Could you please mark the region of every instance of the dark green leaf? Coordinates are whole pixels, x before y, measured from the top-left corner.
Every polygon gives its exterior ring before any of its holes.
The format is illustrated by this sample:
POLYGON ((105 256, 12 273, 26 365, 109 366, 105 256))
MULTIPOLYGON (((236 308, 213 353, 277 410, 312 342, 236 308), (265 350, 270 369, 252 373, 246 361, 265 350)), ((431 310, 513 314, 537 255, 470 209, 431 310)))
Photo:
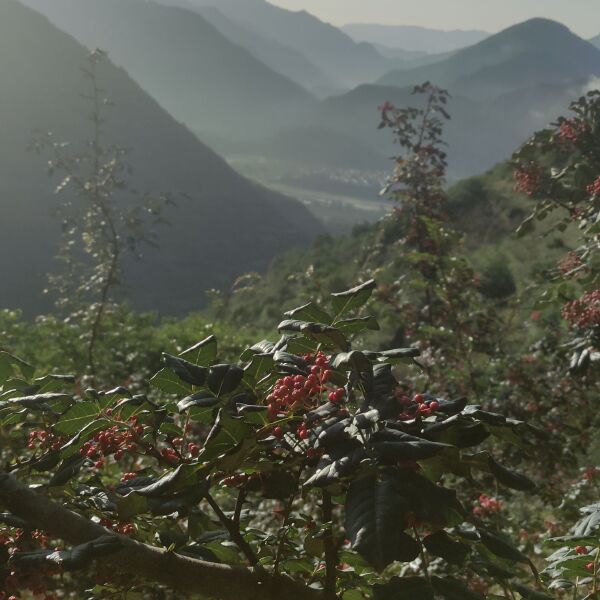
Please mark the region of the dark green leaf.
POLYGON ((349 290, 343 292, 332 294, 332 305, 336 315, 336 321, 351 311, 361 308, 370 298, 374 289, 376 288, 376 283, 373 279, 368 281, 349 290))
POLYGON ((217 355, 217 341, 216 336, 212 335, 207 338, 197 343, 180 354, 180 357, 194 364, 207 367, 214 361, 217 355))
POLYGON ((420 544, 404 532, 405 524, 400 516, 405 512, 406 502, 402 494, 398 479, 384 474, 380 477, 374 476, 363 477, 350 485, 346 500, 346 531, 352 543, 352 548, 356 551, 379 571, 395 561, 413 561, 420 553, 420 544))

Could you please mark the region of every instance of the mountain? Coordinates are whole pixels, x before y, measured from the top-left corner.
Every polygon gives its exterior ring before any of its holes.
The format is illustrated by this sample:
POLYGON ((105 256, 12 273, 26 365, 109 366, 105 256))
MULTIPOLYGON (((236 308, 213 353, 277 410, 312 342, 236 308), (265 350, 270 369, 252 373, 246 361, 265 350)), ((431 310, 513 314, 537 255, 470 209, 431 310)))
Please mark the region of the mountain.
POLYGON ((331 89, 343 87, 348 88, 363 83, 373 81, 393 67, 394 61, 384 57, 369 43, 357 43, 349 36, 339 29, 322 21, 305 11, 291 11, 273 5, 264 0, 159 0, 164 4, 179 5, 183 1, 198 7, 205 6, 213 6, 228 17, 266 38, 274 40, 302 54, 310 61, 328 74, 331 89))
POLYGON ((381 85, 409 86, 428 80, 464 96, 485 99, 533 84, 550 83, 563 84, 600 74, 600 50, 577 36, 562 24, 547 19, 533 19, 509 28, 453 55, 446 59, 427 66, 413 69, 392 71, 379 80, 381 85))
POLYGON ((158 0, 161 4, 178 7, 197 12, 210 23, 224 36, 233 43, 246 49, 256 58, 274 71, 298 83, 308 90, 317 93, 330 88, 330 79, 324 71, 311 62, 301 53, 268 37, 262 36, 250 28, 235 20, 226 16, 217 8, 213 6, 200 6, 192 4, 190 0, 158 0))
MULTIPOLYGON (((589 89, 589 80, 585 78, 565 84, 536 84, 509 91, 491 99, 481 100, 469 98, 456 94, 451 97, 448 104, 451 120, 445 123, 444 132, 449 160, 449 179, 453 181, 483 172, 501 161, 508 159, 514 150, 536 131, 546 126, 564 112, 566 105, 589 89)), ((380 170, 389 170, 389 163, 384 157, 394 155, 398 150, 392 143, 392 136, 389 130, 378 130, 379 119, 378 106, 389 100, 398 107, 421 106, 424 99, 412 94, 412 88, 398 88, 393 86, 363 85, 345 94, 329 98, 319 104, 310 117, 311 126, 315 129, 320 129, 324 136, 328 130, 348 137, 346 155, 348 161, 353 149, 358 149, 352 164, 365 159, 366 151, 370 147, 372 154, 371 165, 376 160, 380 170)), ((298 142, 296 151, 300 153, 302 145, 298 142)))
MULTIPOLYGON (((300 84, 307 90, 318 93, 330 86, 330 81, 325 72, 311 62, 301 53, 283 44, 269 38, 262 36, 232 19, 227 17, 215 7, 209 6, 194 9, 232 42, 245 48, 256 58, 276 72, 300 84)), ((184 0, 182 7, 194 8, 185 0, 184 0)))
POLYGON ((593 45, 600 49, 600 33, 599 35, 589 40, 593 45))
POLYGON ((114 62, 125 68, 138 83, 174 116, 195 131, 232 135, 235 139, 277 130, 278 124, 284 123, 310 106, 315 99, 298 84, 268 67, 239 45, 234 44, 198 13, 176 7, 168 7, 144 0, 25 0, 26 4, 48 16, 54 24, 89 48, 99 47, 107 51, 114 62))
POLYGON ((440 30, 413 26, 389 25, 359 23, 345 25, 341 28, 356 41, 382 45, 389 48, 401 49, 405 51, 420 52, 431 54, 444 53, 463 48, 477 43, 490 36, 488 32, 477 30, 440 30))
MULTIPOLYGON (((203 305, 205 289, 226 286, 240 273, 266 268, 272 257, 286 247, 304 244, 321 229, 302 204, 254 184, 237 174, 223 160, 174 119, 121 69, 107 61, 99 67, 99 84, 115 106, 106 110, 105 142, 131 148, 128 158, 133 170, 132 185, 141 192, 170 193, 177 206, 165 208, 163 216, 169 223, 156 229, 158 248, 144 247, 144 260, 132 260, 125 266, 126 296, 137 308, 158 310, 166 314, 180 314, 203 305)), ((80 95, 88 89, 80 71, 86 65, 87 50, 39 14, 13 0, 1 0, 0 5, 0 79, 10 83, 0 93, 0 203, 2 214, 0 229, 0 307, 21 308, 29 315, 48 309, 48 300, 42 297, 47 272, 57 267, 52 258, 56 254, 61 225, 52 215, 59 198, 52 193, 58 179, 49 179, 46 170, 47 156, 26 151, 34 129, 52 130, 57 141, 81 142, 90 138, 89 108, 80 95)))

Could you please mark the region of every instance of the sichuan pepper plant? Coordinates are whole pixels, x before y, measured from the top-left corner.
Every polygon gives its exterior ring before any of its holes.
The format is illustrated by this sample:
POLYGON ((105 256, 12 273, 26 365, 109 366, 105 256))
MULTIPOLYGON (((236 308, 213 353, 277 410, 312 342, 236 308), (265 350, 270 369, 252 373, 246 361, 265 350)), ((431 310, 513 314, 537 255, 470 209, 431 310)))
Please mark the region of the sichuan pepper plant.
POLYGON ((332 295, 328 308, 310 303, 286 313, 277 342, 263 341, 246 350, 237 364, 221 364, 216 338, 207 338, 177 356, 164 355, 164 368, 153 377, 151 395, 134 395, 124 387, 74 395, 72 377, 56 375, 35 378, 31 366, 6 352, 0 353, 0 424, 2 470, 0 492, 3 549, 0 558, 5 596, 26 597, 29 592, 107 598, 122 592, 143 592, 151 598, 278 599, 479 599, 488 588, 509 597, 538 593, 520 584, 532 562, 497 527, 497 506, 484 494, 501 486, 531 494, 532 481, 497 461, 492 444, 479 448, 487 440, 511 440, 525 450, 541 443, 545 437, 532 425, 489 412, 463 398, 450 399, 419 392, 409 395, 395 374, 398 363, 413 364, 420 351, 411 347, 380 352, 352 347, 357 334, 379 325, 372 317, 356 316, 377 287, 372 279, 348 291, 332 295), (482 492, 475 497, 461 492, 476 485, 482 492))
POLYGON ((600 289, 598 285, 598 276, 600 220, 600 91, 592 91, 571 105, 572 116, 560 118, 552 127, 538 133, 514 155, 517 189, 536 201, 532 213, 519 229, 521 234, 530 234, 535 230, 537 221, 543 221, 552 215, 554 219, 549 227, 552 231, 579 230, 578 245, 570 249, 558 263, 554 272, 549 274, 550 284, 543 299, 552 307, 559 306, 565 323, 571 331, 568 340, 571 373, 585 374, 589 370, 595 370, 595 364, 600 358, 599 346, 600 316, 600 289))
POLYGON ((451 384, 457 393, 483 394, 487 381, 485 371, 491 357, 496 355, 503 330, 491 307, 481 294, 479 278, 464 256, 461 235, 451 227, 447 213, 446 173, 447 159, 443 137, 444 126, 450 116, 446 108, 450 98, 448 92, 426 82, 413 91, 421 107, 398 108, 387 102, 381 108, 381 128, 391 130, 399 150, 398 156, 394 157, 394 171, 382 193, 398 203, 393 213, 381 223, 376 245, 367 252, 364 270, 372 276, 382 273, 389 275, 378 289, 377 297, 389 310, 391 323, 396 323, 398 339, 419 345, 422 351, 421 364, 438 367, 429 371, 427 385, 434 390, 439 382, 446 390, 451 384), (435 380, 440 375, 445 381, 435 380))

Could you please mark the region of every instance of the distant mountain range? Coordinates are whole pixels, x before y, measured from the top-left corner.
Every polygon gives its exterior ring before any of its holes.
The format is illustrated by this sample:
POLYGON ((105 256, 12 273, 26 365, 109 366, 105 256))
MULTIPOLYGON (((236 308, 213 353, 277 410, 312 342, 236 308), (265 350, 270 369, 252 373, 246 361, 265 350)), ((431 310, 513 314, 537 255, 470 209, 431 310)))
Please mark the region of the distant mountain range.
POLYGON ((509 28, 474 45, 464 49, 443 60, 427 66, 406 70, 395 70, 382 77, 378 84, 404 87, 428 80, 447 88, 452 92, 474 98, 486 99, 525 87, 542 83, 567 84, 572 81, 600 74, 600 51, 590 43, 578 37, 562 24, 544 19, 533 19, 509 28))
POLYGON ((599 35, 595 37, 590 40, 589 41, 598 48, 600 48, 600 33, 599 35))
POLYGON ((341 28, 356 41, 368 42, 376 45, 380 44, 384 47, 414 52, 422 52, 430 54, 439 54, 454 51, 477 43, 490 36, 488 32, 477 30, 439 30, 421 27, 411 26, 388 25, 359 23, 346 25, 341 28))
POLYGON ((270 68, 241 46, 233 43, 214 26, 198 13, 175 7, 167 7, 147 0, 23 0, 26 4, 43 13, 58 27, 89 48, 103 48, 114 62, 123 67, 151 95, 176 118, 197 132, 216 134, 237 139, 251 138, 275 131, 310 106, 315 100, 302 86, 270 68))
MULTIPOLYGON (((300 203, 256 185, 237 174, 224 161, 173 118, 123 71, 107 61, 99 71, 100 85, 115 105, 107 114, 105 142, 132 149, 128 159, 133 168, 132 185, 141 192, 170 193, 177 206, 165 208, 164 216, 169 224, 158 228, 158 248, 145 247, 143 261, 131 260, 126 266, 127 297, 137 308, 158 310, 168 314, 178 314, 201 307, 206 288, 227 286, 236 275, 265 267, 276 254, 289 246, 306 244, 321 227, 300 203)), ((52 257, 56 254, 61 225, 51 214, 58 200, 52 191, 58 180, 47 177, 46 158, 27 151, 34 128, 54 131, 56 141, 82 142, 90 138, 89 108, 79 95, 87 89, 80 70, 86 65, 87 50, 40 15, 14 0, 1 0, 0 5, 0 78, 7 83, 0 95, 0 205, 2 210, 0 224, 0 307, 21 308, 30 315, 49 307, 42 295, 47 272, 57 267, 52 257)), ((110 2, 105 0, 101 4, 125 7, 127 1, 110 2)), ((159 62, 153 65, 160 75, 166 64, 159 62)), ((117 19, 113 20, 114 36, 120 31, 117 19)), ((152 27, 150 16, 140 26, 152 27)), ((164 13, 151 14, 160 21, 164 13)))
POLYGON ((394 60, 381 55, 373 45, 364 42, 358 43, 340 29, 322 21, 305 11, 291 11, 275 6, 264 0, 157 0, 164 4, 174 5, 213 6, 230 19, 257 33, 265 39, 273 40, 300 53, 320 69, 328 75, 330 83, 328 87, 333 90, 353 87, 367 81, 373 81, 393 67, 394 60))

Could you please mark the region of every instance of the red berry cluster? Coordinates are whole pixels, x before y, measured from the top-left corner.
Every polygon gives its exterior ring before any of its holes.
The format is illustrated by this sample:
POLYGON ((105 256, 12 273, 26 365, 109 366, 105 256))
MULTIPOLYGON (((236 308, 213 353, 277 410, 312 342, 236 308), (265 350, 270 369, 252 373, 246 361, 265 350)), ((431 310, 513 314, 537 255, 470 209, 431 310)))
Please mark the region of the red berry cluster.
POLYGON ((388 100, 378 107, 379 112, 382 113, 382 114, 384 118, 388 115, 386 114, 395 110, 395 106, 388 100))
POLYGON ((561 141, 576 144, 587 130, 586 123, 578 119, 567 119, 561 123, 558 129, 558 136, 561 141))
POLYGON ((514 176, 516 183, 515 188, 517 192, 523 193, 530 197, 534 196, 540 187, 543 177, 543 171, 541 167, 533 162, 526 165, 521 165, 514 171, 514 176))
POLYGON ((600 176, 598 176, 593 183, 588 186, 587 185, 587 190, 590 195, 594 197, 600 196, 600 176))
POLYGON ((315 403, 310 401, 323 391, 323 384, 331 378, 331 372, 328 368, 328 359, 323 353, 318 354, 308 376, 301 375, 287 376, 277 380, 272 391, 267 397, 269 415, 273 421, 281 413, 286 414, 302 407, 308 407, 315 403))
MULTIPOLYGON (((193 442, 189 442, 187 445, 187 451, 192 458, 198 457, 201 449, 199 445, 193 442)), ((181 450, 185 442, 184 438, 180 437, 172 439, 172 445, 181 450)))
POLYGON ((428 417, 438 410, 440 406, 438 400, 427 400, 423 394, 417 393, 411 398, 403 389, 398 389, 395 396, 398 401, 403 408, 403 411, 400 415, 400 419, 405 420, 410 420, 419 415, 423 417, 428 417))
POLYGON ((113 522, 109 519, 101 519, 100 524, 108 529, 120 534, 130 536, 134 534, 136 530, 134 524, 128 521, 113 522))
POLYGON ((562 315, 573 327, 588 328, 594 327, 600 325, 600 288, 586 293, 579 299, 568 302, 563 308, 562 315))
POLYGON ((588 550, 587 547, 583 546, 579 546, 575 547, 575 552, 578 554, 582 555, 586 555, 588 554, 588 550))
POLYGON ((328 368, 328 358, 322 353, 318 353, 308 376, 301 375, 287 376, 277 380, 272 391, 267 397, 270 419, 275 420, 280 413, 287 414, 301 408, 308 408, 314 404, 314 400, 324 389, 324 385, 330 378, 332 373, 328 368))
POLYGON ((483 517, 490 516, 497 513, 501 511, 502 507, 502 503, 499 499, 489 496, 485 494, 481 494, 478 499, 479 505, 473 508, 473 512, 476 516, 483 517))
POLYGON ((89 458, 95 460, 94 467, 101 468, 104 464, 104 459, 112 454, 116 460, 120 460, 128 453, 135 453, 137 449, 135 441, 138 436, 142 434, 144 429, 142 425, 138 425, 134 418, 130 422, 130 427, 125 431, 120 431, 118 426, 115 425, 108 429, 96 433, 91 440, 86 442, 79 450, 80 454, 89 458))
POLYGON ((39 448, 45 450, 50 450, 57 451, 65 442, 64 438, 60 436, 56 436, 52 433, 41 429, 31 431, 28 438, 28 449, 34 449, 39 448))
MULTIPOLYGON (((47 589, 53 585, 52 577, 61 573, 60 567, 50 564, 36 567, 35 570, 22 571, 13 567, 6 576, 3 583, 0 579, 0 600, 8 600, 12 597, 16 600, 16 596, 7 594, 30 592, 34 596, 42 596, 44 600, 58 600, 56 596, 47 589)), ((0 529, 0 545, 4 546, 10 557, 24 550, 30 550, 35 546, 45 550, 49 548, 49 537, 39 530, 27 532, 21 529, 0 529)))
POLYGON ((468 587, 470 591, 481 596, 486 596, 489 591, 489 585, 483 580, 479 578, 474 578, 470 580, 468 587))
POLYGON ((586 481, 591 481, 597 478, 600 473, 600 468, 593 466, 588 466, 590 467, 586 467, 583 473, 583 479, 586 481))
POLYGON ((571 277, 578 272, 578 273, 582 271, 581 267, 584 265, 583 261, 575 251, 571 251, 562 259, 558 263, 558 268, 563 277, 571 277))

